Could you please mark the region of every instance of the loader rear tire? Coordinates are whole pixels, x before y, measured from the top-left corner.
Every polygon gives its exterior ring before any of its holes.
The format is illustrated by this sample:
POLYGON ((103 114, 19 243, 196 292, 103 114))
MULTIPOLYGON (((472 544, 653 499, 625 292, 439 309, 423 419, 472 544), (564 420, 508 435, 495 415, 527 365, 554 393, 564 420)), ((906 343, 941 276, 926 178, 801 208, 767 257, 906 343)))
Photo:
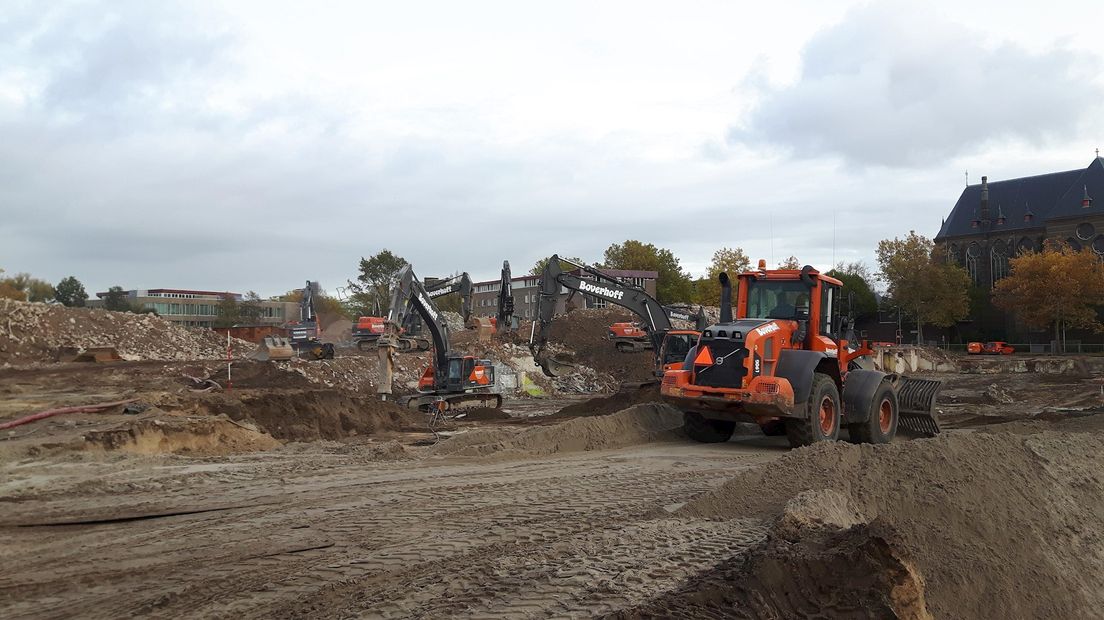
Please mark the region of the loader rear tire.
POLYGON ((865 422, 848 425, 851 441, 857 443, 863 443, 882 444, 891 442, 896 434, 899 420, 899 407, 895 392, 890 384, 882 383, 876 391, 871 406, 870 415, 865 422))
POLYGON ((840 432, 841 406, 839 392, 835 383, 827 374, 815 373, 813 379, 804 417, 786 419, 786 434, 791 447, 795 448, 810 445, 817 442, 837 440, 840 432))
POLYGON ((684 416, 684 431, 689 438, 702 443, 722 443, 728 441, 734 433, 735 427, 735 422, 719 420, 708 420, 698 413, 694 412, 686 412, 684 416))

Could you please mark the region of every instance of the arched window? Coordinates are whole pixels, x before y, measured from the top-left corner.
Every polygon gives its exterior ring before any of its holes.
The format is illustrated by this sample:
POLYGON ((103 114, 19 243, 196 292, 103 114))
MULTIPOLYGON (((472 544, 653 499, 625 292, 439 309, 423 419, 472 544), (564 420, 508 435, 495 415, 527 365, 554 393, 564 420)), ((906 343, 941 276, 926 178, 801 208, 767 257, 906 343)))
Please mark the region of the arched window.
POLYGON ((1009 271, 1008 254, 1007 244, 1002 240, 998 240, 992 243, 990 251, 992 282, 994 284, 1002 278, 1007 276, 1009 271))
POLYGON ((1018 244, 1018 253, 1021 254, 1035 250, 1035 245, 1032 240, 1025 236, 1021 238, 1018 244))
POLYGON ((981 253, 980 247, 976 242, 971 244, 967 247, 966 254, 966 268, 973 283, 976 285, 980 284, 979 280, 977 260, 981 253))
POLYGON ((957 265, 961 265, 961 257, 958 245, 953 243, 948 246, 947 250, 948 254, 947 255, 948 261, 952 264, 957 265))

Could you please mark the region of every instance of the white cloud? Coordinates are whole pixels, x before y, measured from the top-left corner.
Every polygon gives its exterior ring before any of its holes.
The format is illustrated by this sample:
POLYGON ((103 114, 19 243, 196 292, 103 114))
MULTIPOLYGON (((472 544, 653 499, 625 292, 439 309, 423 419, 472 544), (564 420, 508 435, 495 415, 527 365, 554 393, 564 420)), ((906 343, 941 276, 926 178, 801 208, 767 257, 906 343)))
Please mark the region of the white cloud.
POLYGON ((797 157, 836 156, 853 165, 927 166, 992 145, 1019 141, 1036 147, 1073 138, 1098 111, 1104 86, 1098 78, 1101 65, 1097 56, 1056 46, 1034 53, 1013 42, 989 43, 984 33, 939 17, 933 6, 893 2, 863 6, 848 14, 843 21, 815 35, 803 49, 803 68, 795 82, 764 91, 758 105, 728 137, 734 143, 781 146, 797 157))

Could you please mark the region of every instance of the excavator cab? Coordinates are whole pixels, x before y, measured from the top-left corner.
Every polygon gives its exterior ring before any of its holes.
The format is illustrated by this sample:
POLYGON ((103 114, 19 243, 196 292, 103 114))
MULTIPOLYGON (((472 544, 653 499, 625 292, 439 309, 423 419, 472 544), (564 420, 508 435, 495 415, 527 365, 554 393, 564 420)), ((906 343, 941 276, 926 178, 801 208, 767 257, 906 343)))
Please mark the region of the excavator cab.
POLYGON ((494 368, 489 360, 477 359, 473 356, 449 357, 445 381, 445 392, 459 392, 471 388, 488 387, 495 383, 494 368))
POLYGON ((665 334, 660 352, 661 368, 656 371, 657 376, 662 376, 664 370, 682 368, 686 357, 697 343, 700 333, 692 330, 673 330, 665 334))

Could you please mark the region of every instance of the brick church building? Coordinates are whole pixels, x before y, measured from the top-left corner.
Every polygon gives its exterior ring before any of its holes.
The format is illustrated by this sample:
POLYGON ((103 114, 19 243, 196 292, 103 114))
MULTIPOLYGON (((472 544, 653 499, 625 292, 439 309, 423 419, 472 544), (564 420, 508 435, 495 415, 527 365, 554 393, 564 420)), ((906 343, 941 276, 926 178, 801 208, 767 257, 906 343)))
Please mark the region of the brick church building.
MULTIPOLYGON (((944 249, 949 259, 967 270, 977 290, 987 298, 994 284, 1009 273, 1009 259, 1024 251, 1041 249, 1045 240, 1057 240, 1077 249, 1090 248, 1104 259, 1104 159, 1097 156, 1086 168, 990 182, 987 177, 982 177, 982 182, 965 188, 934 240, 936 245, 944 249)), ((1012 338, 1014 326, 989 307, 975 313, 977 337, 1012 338)))

